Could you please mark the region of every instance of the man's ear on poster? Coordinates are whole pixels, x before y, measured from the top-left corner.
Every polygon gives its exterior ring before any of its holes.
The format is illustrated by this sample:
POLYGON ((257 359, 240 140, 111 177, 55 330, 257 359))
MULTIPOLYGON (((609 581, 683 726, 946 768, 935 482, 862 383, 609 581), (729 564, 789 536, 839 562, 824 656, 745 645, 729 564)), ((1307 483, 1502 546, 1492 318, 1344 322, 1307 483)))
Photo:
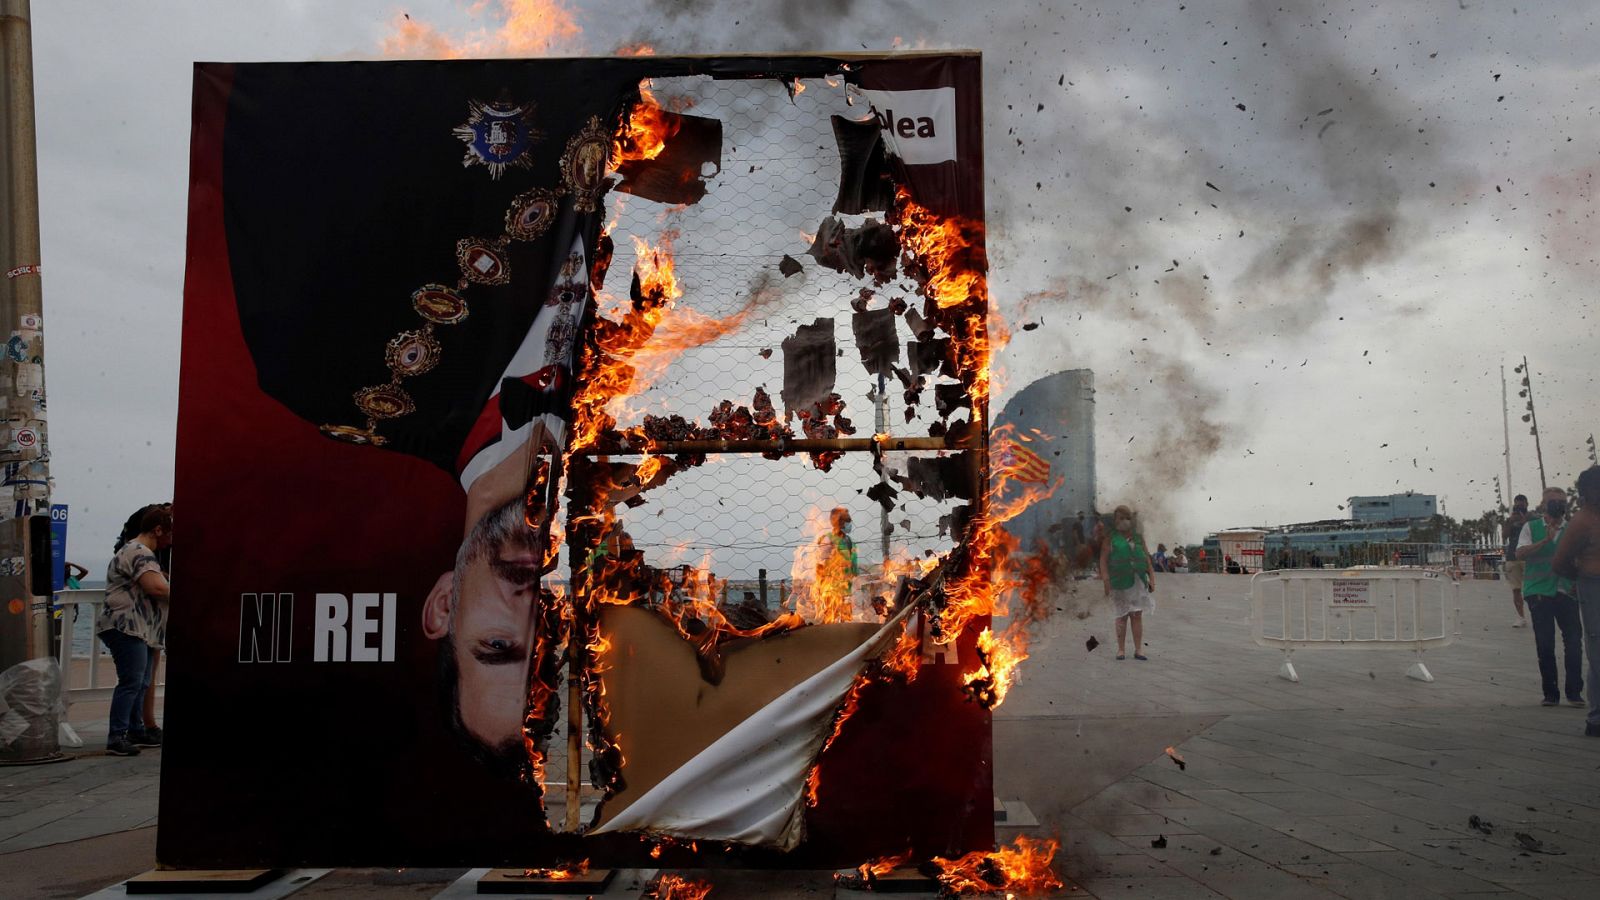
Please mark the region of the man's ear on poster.
POLYGON ((433 640, 445 639, 449 632, 453 600, 454 570, 441 574, 426 597, 422 610, 422 621, 423 631, 426 637, 433 640))

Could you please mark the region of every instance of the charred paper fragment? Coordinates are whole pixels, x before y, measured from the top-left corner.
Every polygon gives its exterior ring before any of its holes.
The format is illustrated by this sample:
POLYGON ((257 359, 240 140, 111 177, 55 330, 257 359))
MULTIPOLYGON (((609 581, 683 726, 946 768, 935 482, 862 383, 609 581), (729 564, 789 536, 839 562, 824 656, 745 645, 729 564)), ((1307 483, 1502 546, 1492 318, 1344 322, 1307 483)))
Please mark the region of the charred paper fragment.
POLYGON ((919 376, 926 375, 938 370, 953 378, 954 366, 950 359, 948 337, 939 339, 927 339, 908 342, 907 349, 912 374, 919 376))
POLYGON ((969 504, 956 507, 950 514, 950 537, 956 541, 961 541, 966 538, 974 515, 973 507, 969 504))
POLYGON ((874 115, 863 121, 855 121, 839 116, 832 116, 832 123, 839 154, 841 171, 837 198, 831 210, 835 213, 856 214, 889 209, 893 199, 894 186, 878 119, 874 115))
POLYGON ((892 373, 900 358, 900 344, 895 325, 896 317, 890 308, 855 313, 852 318, 852 328, 862 363, 869 374, 886 378, 892 373))
POLYGON ((668 204, 695 204, 707 193, 706 179, 720 172, 720 154, 722 142, 722 124, 720 120, 660 110, 657 114, 665 121, 666 133, 671 135, 659 155, 651 159, 633 159, 622 161, 617 170, 623 179, 616 189, 647 199, 668 204))
POLYGON ((876 283, 883 284, 894 277, 897 269, 899 253, 898 239, 891 226, 874 219, 869 219, 857 228, 848 227, 835 217, 831 216, 820 222, 814 243, 807 251, 818 263, 837 272, 848 273, 857 278, 871 276, 876 283))
POLYGON ((912 457, 906 461, 907 469, 905 475, 895 472, 891 477, 905 489, 923 499, 943 500, 952 498, 970 500, 976 496, 975 472, 970 451, 946 457, 912 457))
POLYGON ((904 389, 903 397, 905 406, 906 418, 909 423, 914 416, 914 408, 920 401, 920 395, 926 384, 926 379, 922 377, 915 377, 909 370, 895 365, 892 370, 904 389))
POLYGON ((949 425, 945 435, 949 444, 962 445, 974 439, 976 430, 969 420, 960 420, 949 425))
POLYGON ((793 335, 784 339, 781 346, 784 357, 784 385, 780 393, 785 409, 786 419, 823 401, 833 392, 836 378, 836 361, 833 318, 819 318, 809 325, 800 325, 793 335))
POLYGON ((887 511, 892 509, 894 505, 894 500, 898 495, 898 491, 886 482, 880 482, 871 486, 866 492, 867 497, 877 502, 887 511))
POLYGON ((928 341, 932 336, 934 326, 930 323, 914 308, 908 308, 904 313, 907 323, 913 334, 920 341, 928 341))
POLYGON ((971 397, 966 386, 961 384, 937 384, 935 388, 935 404, 937 414, 941 417, 947 417, 956 410, 962 408, 971 408, 971 397))
POLYGON ((803 267, 801 263, 788 254, 784 254, 779 263, 779 272, 787 278, 803 271, 803 267))

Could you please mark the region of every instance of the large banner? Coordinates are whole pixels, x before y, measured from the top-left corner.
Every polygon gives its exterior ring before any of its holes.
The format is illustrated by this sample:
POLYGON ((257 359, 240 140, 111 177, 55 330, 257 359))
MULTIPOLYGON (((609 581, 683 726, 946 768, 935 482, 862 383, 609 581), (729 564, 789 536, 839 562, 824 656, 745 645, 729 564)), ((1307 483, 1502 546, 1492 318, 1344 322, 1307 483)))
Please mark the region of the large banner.
POLYGON ((662 58, 196 66, 175 507, 183 521, 171 625, 158 859, 168 867, 549 865, 582 859, 613 865, 843 866, 899 853, 948 856, 992 846, 989 655, 977 642, 987 611, 966 601, 985 564, 964 554, 981 510, 987 395, 979 58, 975 55, 662 58), (676 240, 680 298, 663 284, 664 251, 623 241, 629 228, 676 240), (742 484, 738 502, 693 506, 720 485, 742 484), (725 462, 713 443, 763 449, 725 462), (657 374, 643 358, 670 343, 657 374))

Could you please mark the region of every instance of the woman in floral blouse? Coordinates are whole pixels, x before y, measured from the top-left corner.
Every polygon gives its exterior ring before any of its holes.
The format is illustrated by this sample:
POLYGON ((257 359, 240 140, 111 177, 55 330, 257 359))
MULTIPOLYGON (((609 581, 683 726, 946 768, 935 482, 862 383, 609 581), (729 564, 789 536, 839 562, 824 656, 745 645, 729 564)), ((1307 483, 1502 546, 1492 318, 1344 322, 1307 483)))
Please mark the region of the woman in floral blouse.
POLYGON ((172 544, 172 512, 170 506, 156 506, 145 509, 138 525, 139 533, 118 550, 107 568, 106 601, 96 622, 96 633, 112 655, 119 678, 111 702, 107 749, 112 755, 130 756, 139 754, 139 745, 159 746, 159 739, 146 733, 142 708, 149 669, 155 652, 152 645, 164 639, 165 607, 171 590, 156 554, 172 544))

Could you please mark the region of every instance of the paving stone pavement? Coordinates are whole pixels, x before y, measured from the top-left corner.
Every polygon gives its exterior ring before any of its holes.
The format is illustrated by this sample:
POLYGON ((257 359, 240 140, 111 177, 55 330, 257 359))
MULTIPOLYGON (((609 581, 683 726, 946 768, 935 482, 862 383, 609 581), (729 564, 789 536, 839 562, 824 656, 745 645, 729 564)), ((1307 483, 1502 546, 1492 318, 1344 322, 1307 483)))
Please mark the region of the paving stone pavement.
MULTIPOLYGON (((1003 799, 1024 801, 1041 822, 1037 829, 999 828, 1002 841, 1020 833, 1057 835, 1064 843, 1056 865, 1076 896, 1286 898, 1600 896, 1600 740, 1582 737, 1582 710, 1542 707, 1530 631, 1512 628, 1509 596, 1499 582, 1461 583, 1461 635, 1453 646, 1427 654, 1434 684, 1403 677, 1412 657, 1405 653, 1348 650, 1297 653, 1298 685, 1275 677, 1282 655, 1250 640, 1246 577, 1189 575, 1158 580, 1158 611, 1146 620, 1147 662, 1114 659, 1115 636, 1096 582, 1073 582, 1032 645, 1033 658, 995 719, 996 789, 1003 799), (1487 833, 1468 826, 1473 815, 1493 824, 1487 833), (1182 769, 1163 751, 1170 745, 1186 764, 1182 769), (1529 852, 1518 833, 1550 853, 1529 852)), ((155 820, 158 750, 130 760, 88 755, 67 764, 0 770, 0 884, 55 885, 40 896, 74 896, 151 867, 148 826, 155 820), (74 877, 73 857, 95 860, 94 876, 74 877)), ((463 871, 344 869, 300 891, 303 896, 434 896, 463 871)), ((815 875, 724 875, 712 896, 817 897, 830 891, 815 875)), ((75 709, 73 718, 94 748, 104 741, 103 708, 75 709)))
MULTIPOLYGON (((1512 628, 1509 595, 1499 582, 1460 583, 1461 634, 1452 646, 1426 655, 1433 684, 1404 678, 1410 653, 1346 649, 1295 654, 1300 684, 1276 678, 1281 653, 1255 647, 1249 637, 1248 579, 1240 576, 1171 576, 1157 581, 1160 608, 1146 620, 1147 662, 1114 659, 1115 643, 1094 582, 1078 582, 1035 645, 1035 657, 995 722, 998 757, 1007 728, 1056 718, 1073 738, 1114 725, 1147 738, 1167 724, 1181 768, 1161 750, 1063 812, 1047 808, 1040 822, 1063 836, 1062 873, 1093 897, 1267 897, 1600 896, 1600 740, 1584 737, 1582 709, 1543 708, 1530 630, 1512 628), (1473 815, 1493 824, 1489 834, 1468 826, 1473 815), (1548 852, 1528 852, 1519 832, 1548 852), (1208 715, 1213 722, 1195 729, 1192 717, 1208 715), (1090 635, 1102 642, 1093 652, 1084 649, 1090 635)), ((1048 798, 1043 786, 1010 779, 997 758, 997 785, 1048 798)))

